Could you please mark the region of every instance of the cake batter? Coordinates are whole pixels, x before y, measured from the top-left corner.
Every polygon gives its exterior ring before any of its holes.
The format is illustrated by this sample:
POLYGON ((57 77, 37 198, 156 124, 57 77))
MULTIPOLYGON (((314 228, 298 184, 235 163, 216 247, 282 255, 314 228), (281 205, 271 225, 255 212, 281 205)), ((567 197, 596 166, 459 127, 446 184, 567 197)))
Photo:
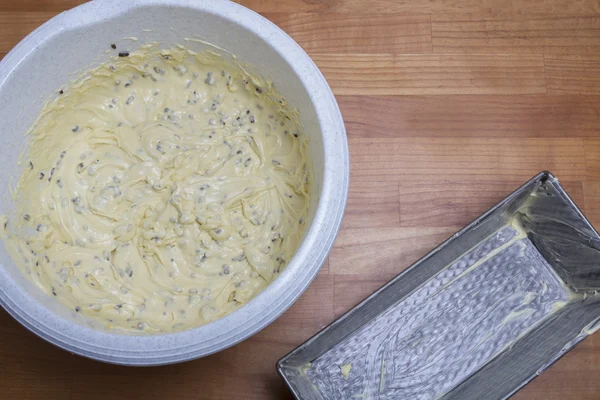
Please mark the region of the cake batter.
POLYGON ((253 298, 275 279, 292 257, 303 234, 310 198, 312 172, 305 138, 297 115, 269 82, 247 72, 235 60, 212 53, 196 54, 182 47, 162 50, 146 45, 134 53, 125 52, 73 82, 46 105, 31 131, 25 167, 17 186, 14 215, 4 217, 3 239, 15 262, 37 286, 76 312, 103 322, 109 328, 141 332, 170 332, 202 325, 230 313, 253 298))

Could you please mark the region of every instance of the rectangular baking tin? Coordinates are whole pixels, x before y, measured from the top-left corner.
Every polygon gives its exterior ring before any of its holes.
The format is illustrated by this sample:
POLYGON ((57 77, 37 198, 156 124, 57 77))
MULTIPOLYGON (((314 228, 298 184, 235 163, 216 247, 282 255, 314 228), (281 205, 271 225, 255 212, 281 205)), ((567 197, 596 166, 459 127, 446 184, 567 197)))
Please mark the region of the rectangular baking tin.
POLYGON ((554 176, 547 172, 542 172, 338 319, 278 362, 277 369, 297 399, 467 399, 506 399, 533 379, 600 326, 600 237, 566 193, 554 176), (521 239, 510 239, 518 233, 521 239), (386 329, 395 333, 387 336, 386 329))

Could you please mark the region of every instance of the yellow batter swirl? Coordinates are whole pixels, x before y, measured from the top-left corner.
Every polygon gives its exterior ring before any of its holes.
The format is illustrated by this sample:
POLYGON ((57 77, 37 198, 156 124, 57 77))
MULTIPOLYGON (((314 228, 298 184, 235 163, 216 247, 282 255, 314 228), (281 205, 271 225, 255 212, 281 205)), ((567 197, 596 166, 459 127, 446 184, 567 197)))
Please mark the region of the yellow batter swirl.
POLYGON ((301 131, 297 116, 269 82, 247 72, 232 59, 211 53, 196 54, 180 46, 166 51, 148 45, 131 54, 125 53, 76 80, 47 105, 31 131, 26 166, 17 186, 15 216, 4 217, 3 240, 16 262, 33 282, 76 312, 103 322, 108 328, 149 332, 166 332, 200 326, 232 312, 258 294, 281 272, 296 250, 303 233, 309 203, 312 173, 307 151, 307 140, 301 131))

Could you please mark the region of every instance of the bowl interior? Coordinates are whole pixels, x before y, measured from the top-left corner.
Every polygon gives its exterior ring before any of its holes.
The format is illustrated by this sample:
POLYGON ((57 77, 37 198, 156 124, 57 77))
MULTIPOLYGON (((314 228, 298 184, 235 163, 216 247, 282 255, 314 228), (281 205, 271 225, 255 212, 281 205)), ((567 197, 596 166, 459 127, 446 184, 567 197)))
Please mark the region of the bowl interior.
MULTIPOLYGON (((319 122, 312 101, 298 75, 274 48, 250 30, 209 10, 202 12, 183 7, 163 5, 143 5, 124 11, 106 9, 107 18, 100 22, 83 23, 75 18, 68 19, 75 22, 72 26, 66 21, 61 25, 61 29, 34 48, 6 78, 0 85, 0 117, 3 122, 0 139, 4 145, 0 149, 2 164, 0 171, 0 184, 7 188, 11 177, 13 186, 19 176, 20 168, 16 163, 25 146, 26 139, 24 135, 34 121, 46 101, 82 71, 115 55, 119 51, 132 51, 143 43, 158 42, 163 49, 179 43, 195 51, 201 51, 210 47, 200 42, 186 39, 200 38, 235 54, 242 60, 252 65, 259 74, 271 79, 290 104, 298 108, 305 131, 309 135, 314 174, 313 196, 309 216, 308 230, 314 217, 323 179, 323 144, 319 122), (111 43, 117 44, 117 51, 111 49, 111 43)), ((44 296, 27 281, 12 262, 4 247, 0 245, 0 262, 15 281, 29 292, 32 297, 44 302, 55 312, 74 321, 73 315, 54 300, 44 296)), ((12 207, 12 198, 7 194, 0 199, 0 212, 5 213, 12 207)))

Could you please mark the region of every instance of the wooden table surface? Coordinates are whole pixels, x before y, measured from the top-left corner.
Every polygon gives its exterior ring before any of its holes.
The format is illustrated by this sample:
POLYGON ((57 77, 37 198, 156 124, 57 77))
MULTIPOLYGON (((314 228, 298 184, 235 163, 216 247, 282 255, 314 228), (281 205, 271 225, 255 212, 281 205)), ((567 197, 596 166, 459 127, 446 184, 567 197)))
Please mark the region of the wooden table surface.
MULTIPOLYGON (((64 352, 29 333, 1 309, 0 314, 0 397, 8 399, 287 399, 291 397, 275 370, 276 361, 542 169, 554 172, 596 227, 600 227, 600 6, 599 0, 246 0, 241 2, 285 29, 312 57, 327 78, 339 102, 346 123, 351 155, 351 181, 348 205, 342 229, 327 263, 300 300, 273 324, 243 343, 210 357, 178 365, 152 368, 129 368, 101 364, 64 352)), ((583 342, 516 395, 515 399, 600 399, 600 333, 583 342)), ((2 55, 33 29, 64 9, 77 5, 79 0, 0 0, 0 51, 2 55)))

